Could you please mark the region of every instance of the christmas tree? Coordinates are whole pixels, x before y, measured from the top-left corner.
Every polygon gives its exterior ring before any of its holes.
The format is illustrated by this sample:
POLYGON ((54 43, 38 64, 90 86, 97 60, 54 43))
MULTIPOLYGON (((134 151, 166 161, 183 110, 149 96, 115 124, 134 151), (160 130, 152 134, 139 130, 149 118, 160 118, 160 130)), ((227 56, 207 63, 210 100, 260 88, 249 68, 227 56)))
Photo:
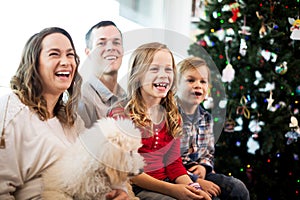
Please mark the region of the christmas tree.
MULTIPOLYGON (((299 17, 300 7, 299 0, 246 0, 242 1, 222 0, 201 0, 201 6, 205 6, 205 15, 197 23, 197 27, 201 30, 201 34, 196 35, 196 41, 189 47, 188 54, 203 57, 203 48, 207 51, 219 71, 213 71, 211 75, 221 74, 221 78, 226 94, 226 119, 222 120, 215 120, 215 123, 224 123, 224 128, 220 137, 216 144, 215 165, 216 171, 239 178, 248 186, 252 200, 300 199, 300 165, 299 161, 300 147, 300 133, 298 123, 299 116, 300 82, 300 21, 299 17)), ((215 102, 220 101, 217 88, 212 87, 211 96, 215 102)), ((214 110, 221 104, 214 103, 214 110)), ((216 82, 213 78, 213 87, 216 82)), ((217 109, 222 111, 222 107, 217 109)))

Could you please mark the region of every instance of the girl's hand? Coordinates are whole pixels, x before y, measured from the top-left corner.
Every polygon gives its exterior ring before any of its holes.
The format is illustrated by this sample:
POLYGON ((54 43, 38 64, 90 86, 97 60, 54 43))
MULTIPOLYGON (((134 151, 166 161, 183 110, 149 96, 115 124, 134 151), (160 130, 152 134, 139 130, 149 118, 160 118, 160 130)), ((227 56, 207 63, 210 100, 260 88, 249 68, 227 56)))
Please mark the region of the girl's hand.
POLYGON ((196 189, 192 186, 187 185, 183 184, 174 184, 174 187, 172 187, 171 195, 177 199, 180 200, 211 200, 211 199, 207 193, 202 190, 198 190, 196 189))
POLYGON ((200 179, 204 179, 206 175, 206 170, 204 166, 200 165, 194 165, 194 166, 188 169, 188 171, 199 176, 200 179))
POLYGON ((220 195, 221 191, 220 187, 214 183, 213 182, 202 179, 197 179, 198 184, 199 183, 203 190, 209 194, 211 195, 209 196, 216 196, 220 195))

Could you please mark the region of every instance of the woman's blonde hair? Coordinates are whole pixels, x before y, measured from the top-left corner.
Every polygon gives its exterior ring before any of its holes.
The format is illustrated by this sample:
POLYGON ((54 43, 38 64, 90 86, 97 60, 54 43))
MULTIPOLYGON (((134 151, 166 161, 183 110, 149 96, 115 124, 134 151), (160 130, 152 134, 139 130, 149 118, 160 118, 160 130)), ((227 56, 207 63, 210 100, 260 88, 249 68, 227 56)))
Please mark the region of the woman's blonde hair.
POLYGON ((174 96, 176 89, 176 84, 177 78, 176 71, 176 67, 173 55, 166 45, 156 42, 141 45, 133 52, 130 58, 129 65, 128 90, 128 97, 129 101, 126 106, 125 109, 127 113, 130 113, 130 117, 133 119, 134 123, 141 127, 151 127, 152 122, 145 113, 147 113, 147 109, 142 97, 141 90, 141 81, 144 75, 148 69, 153 60, 154 56, 158 51, 163 50, 167 50, 170 54, 172 58, 172 64, 174 76, 174 80, 170 89, 166 97, 161 100, 160 104, 165 110, 167 118, 166 122, 167 128, 172 136, 175 137, 179 136, 181 133, 181 129, 180 122, 181 118, 176 105, 175 101, 174 96))
POLYGON ((42 85, 42 81, 41 77, 38 72, 39 64, 39 59, 42 48, 42 43, 45 37, 51 34, 56 33, 60 33, 66 36, 69 40, 73 49, 75 54, 76 70, 74 77, 70 86, 66 92, 68 95, 68 100, 65 102, 63 102, 63 94, 61 94, 57 103, 54 109, 54 114, 59 120, 63 125, 69 126, 73 125, 77 116, 76 114, 78 101, 80 96, 80 90, 82 79, 78 72, 79 58, 76 52, 74 44, 72 39, 68 32, 61 28, 55 27, 49 27, 51 28, 46 28, 30 37, 25 46, 23 50, 21 60, 18 68, 15 74, 12 78, 10 82, 10 86, 12 90, 16 93, 22 102, 30 108, 30 109, 38 114, 41 120, 45 120, 49 119, 50 115, 47 109, 47 103, 42 94, 43 90, 42 85))

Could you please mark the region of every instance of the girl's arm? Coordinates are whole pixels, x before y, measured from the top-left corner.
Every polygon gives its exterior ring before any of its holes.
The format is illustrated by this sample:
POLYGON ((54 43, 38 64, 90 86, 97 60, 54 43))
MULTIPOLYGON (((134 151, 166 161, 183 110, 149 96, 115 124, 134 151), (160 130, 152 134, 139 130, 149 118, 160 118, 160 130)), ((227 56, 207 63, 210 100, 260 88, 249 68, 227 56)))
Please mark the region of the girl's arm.
POLYGON ((172 191, 172 187, 174 184, 156 179, 145 173, 143 173, 131 179, 132 183, 144 189, 145 189, 157 192, 164 194, 169 195, 170 191, 172 191))
MULTIPOLYGON (((187 172, 184 166, 183 165, 180 153, 180 139, 178 138, 174 139, 167 145, 171 145, 170 146, 168 150, 165 154, 164 156, 165 156, 166 173, 169 178, 173 181, 178 177, 183 175, 187 175, 187 172)), ((186 183, 187 184, 193 181, 189 180, 191 181, 186 183)))
MULTIPOLYGON (((180 200, 180 199, 185 200, 204 200, 202 199, 210 200, 210 198, 205 192, 201 190, 197 190, 193 187, 186 184, 175 184, 159 180, 154 178, 144 173, 141 174, 131 179, 133 184, 137 184, 136 185, 145 189, 160 193, 166 195, 173 197, 180 200)), ((179 182, 183 182, 187 181, 188 177, 179 177, 177 178, 179 182)))

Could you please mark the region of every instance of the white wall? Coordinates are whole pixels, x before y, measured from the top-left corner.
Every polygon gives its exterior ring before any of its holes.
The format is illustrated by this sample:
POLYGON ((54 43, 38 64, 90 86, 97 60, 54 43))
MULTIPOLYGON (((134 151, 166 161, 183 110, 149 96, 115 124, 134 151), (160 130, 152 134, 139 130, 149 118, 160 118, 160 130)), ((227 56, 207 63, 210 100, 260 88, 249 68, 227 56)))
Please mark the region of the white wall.
MULTIPOLYGON (((110 20, 114 21, 123 33, 126 52, 123 61, 123 65, 121 69, 119 79, 124 80, 127 70, 128 60, 133 49, 142 43, 153 40, 168 43, 176 49, 175 55, 175 59, 181 59, 182 52, 186 52, 189 46, 190 28, 191 0, 162 0, 140 1, 143 3, 147 2, 144 9, 149 9, 147 16, 141 14, 139 18, 128 19, 119 15, 120 5, 117 0, 88 0, 84 1, 64 0, 53 0, 49 1, 37 0, 12 0, 8 1, 0 1, 0 22, 1 26, 0 37, 0 55, 1 60, 0 65, 0 96, 9 85, 9 81, 11 77, 15 72, 18 66, 24 44, 30 36, 44 28, 50 26, 59 26, 65 29, 71 34, 82 64, 85 58, 84 50, 85 46, 84 36, 87 30, 96 23, 102 20, 110 20), (145 31, 145 27, 150 28, 145 31), (170 31, 165 33, 163 30, 170 31), (148 4, 152 6, 147 7, 148 4), (154 28, 154 30, 149 29, 154 28)), ((127 84, 124 81, 123 85, 127 84)))
POLYGON ((20 60, 23 47, 28 38, 35 33, 48 26, 58 26, 67 30, 71 35, 74 41, 77 50, 82 60, 85 58, 84 52, 85 42, 84 40, 85 34, 92 25, 102 20, 111 20, 115 22, 122 31, 127 31, 143 27, 139 25, 119 16, 119 3, 114 0, 87 0, 83 1, 65 0, 53 0, 49 1, 37 0, 11 0, 9 1, 0 1, 0 22, 1 26, 0 37, 0 87, 0 95, 4 85, 4 87, 8 87, 10 78, 15 72, 18 66, 20 60))

